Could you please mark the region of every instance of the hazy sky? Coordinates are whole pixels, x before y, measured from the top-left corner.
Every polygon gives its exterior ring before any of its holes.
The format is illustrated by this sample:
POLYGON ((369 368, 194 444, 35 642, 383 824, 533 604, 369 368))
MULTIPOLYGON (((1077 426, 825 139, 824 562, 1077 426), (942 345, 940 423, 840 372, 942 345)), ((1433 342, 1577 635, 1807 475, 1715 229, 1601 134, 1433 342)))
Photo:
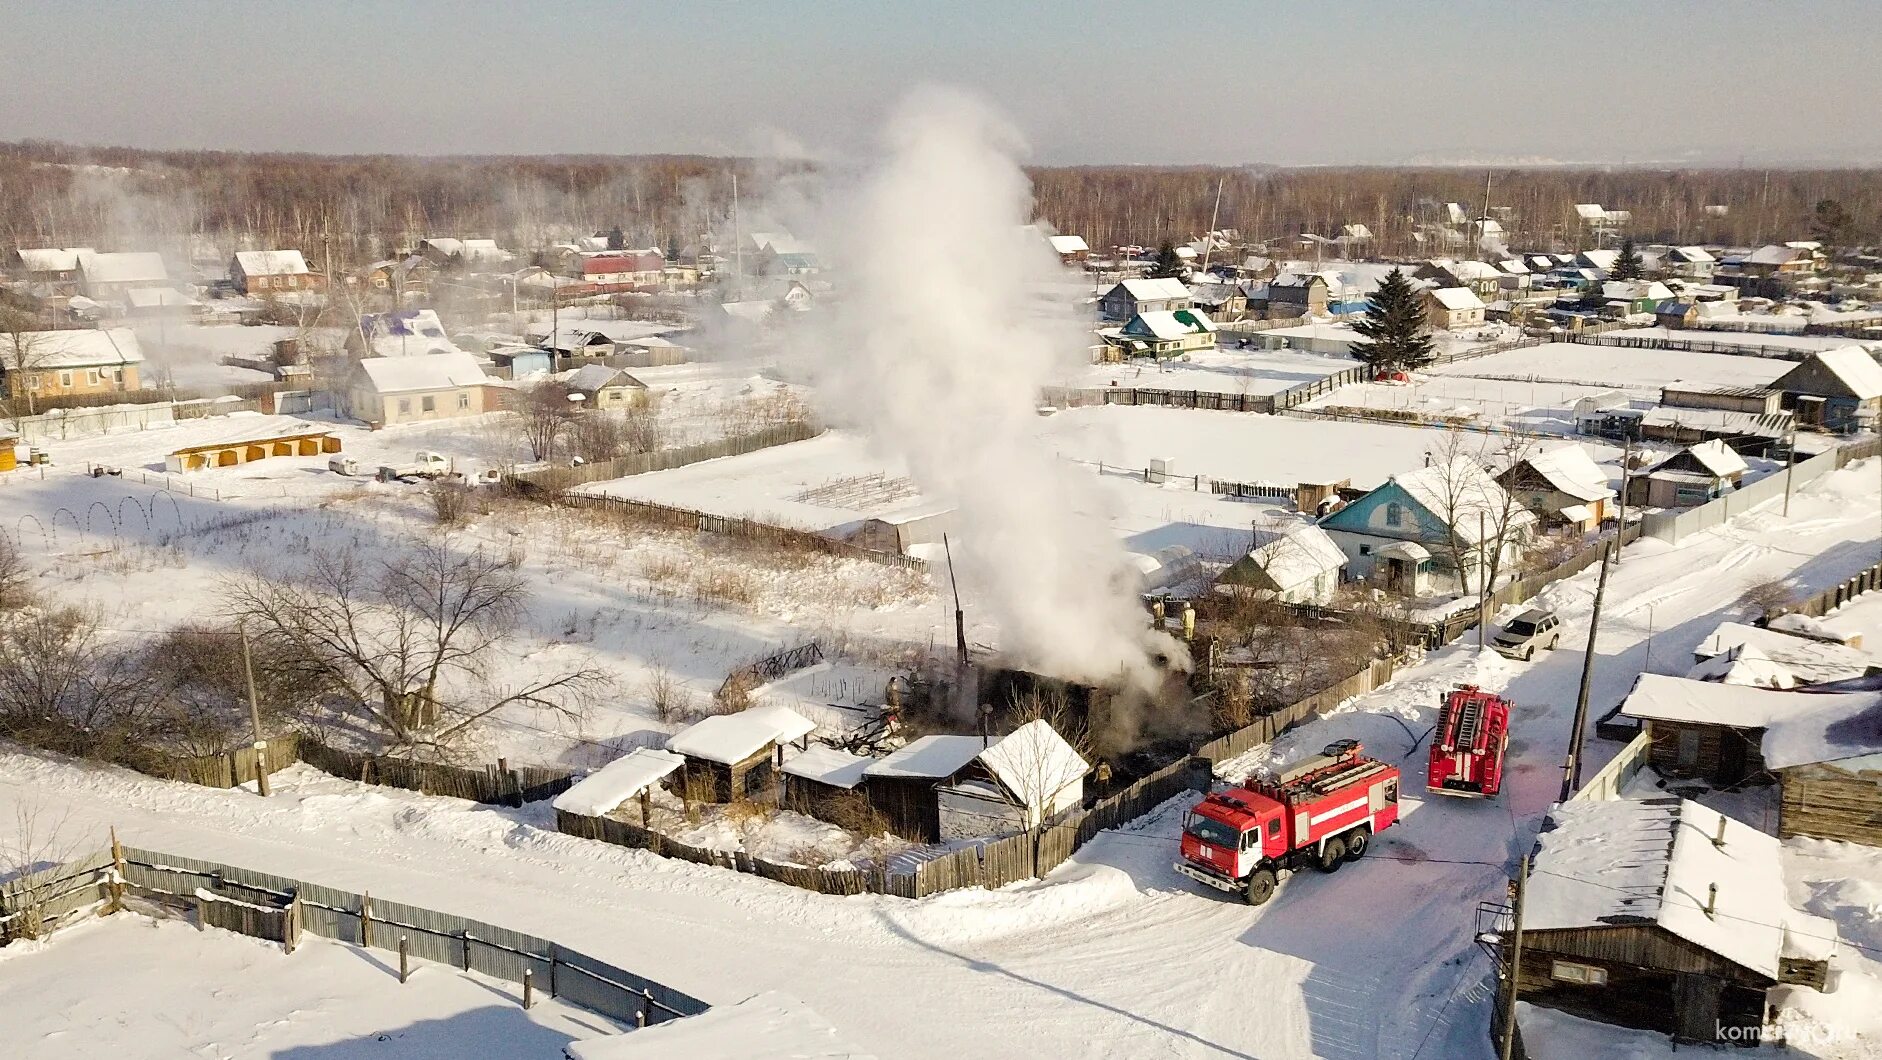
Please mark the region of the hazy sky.
POLYGON ((0 139, 49 138, 78 143, 332 152, 462 153, 823 152, 850 148, 912 83, 938 81, 976 88, 1013 117, 1041 162, 1294 163, 1513 161, 1882 161, 1882 0, 1354 0, 1123 4, 1089 0, 724 2, 693 0, 308 0, 295 4, 154 0, 0 0, 0 139))

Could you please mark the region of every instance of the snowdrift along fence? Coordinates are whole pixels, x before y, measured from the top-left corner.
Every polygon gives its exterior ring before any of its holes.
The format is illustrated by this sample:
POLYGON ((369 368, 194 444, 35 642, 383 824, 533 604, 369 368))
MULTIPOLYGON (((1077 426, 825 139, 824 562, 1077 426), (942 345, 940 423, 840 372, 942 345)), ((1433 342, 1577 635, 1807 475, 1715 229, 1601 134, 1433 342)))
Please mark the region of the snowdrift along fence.
POLYGON ((113 860, 109 850, 102 850, 38 870, 0 883, 0 947, 18 939, 40 937, 69 915, 104 903, 109 898, 108 885, 113 860))
MULTIPOLYGON (((706 1003, 647 978, 550 941, 472 919, 243 868, 125 846, 122 873, 124 884, 144 894, 218 906, 244 904, 255 911, 254 924, 267 931, 265 912, 271 908, 292 909, 299 929, 346 943, 396 953, 403 937, 412 956, 520 984, 527 969, 537 989, 629 1024, 659 1022, 706 1011, 706 1003)), ((215 914, 235 924, 241 919, 233 912, 215 914)), ((101 871, 108 876, 112 857, 105 853, 101 871)))
POLYGON ((746 454, 768 448, 810 439, 822 433, 823 427, 812 423, 794 422, 749 433, 690 446, 627 455, 609 460, 592 462, 569 468, 552 468, 521 472, 505 476, 505 483, 523 492, 539 491, 558 492, 585 483, 608 480, 681 467, 707 460, 746 454))
POLYGON ((1186 758, 1137 781, 1118 794, 1041 829, 933 856, 908 868, 834 869, 785 865, 746 854, 695 847, 649 829, 612 817, 595 817, 557 810, 557 829, 563 833, 753 875, 824 894, 845 895, 876 893, 911 899, 965 887, 996 888, 1046 874, 1103 831, 1140 816, 1185 790, 1206 790, 1210 779, 1207 763, 1186 758))
POLYGON ((1855 461, 1882 453, 1882 439, 1870 438, 1798 462, 1785 471, 1776 472, 1705 504, 1690 508, 1657 512, 1647 515, 1640 523, 1643 535, 1674 544, 1692 534, 1721 525, 1755 507, 1783 497, 1788 479, 1793 491, 1855 461))
POLYGON ((1838 584, 1782 608, 1782 613, 1793 613, 1813 617, 1821 617, 1846 604, 1865 593, 1882 589, 1882 561, 1838 584))

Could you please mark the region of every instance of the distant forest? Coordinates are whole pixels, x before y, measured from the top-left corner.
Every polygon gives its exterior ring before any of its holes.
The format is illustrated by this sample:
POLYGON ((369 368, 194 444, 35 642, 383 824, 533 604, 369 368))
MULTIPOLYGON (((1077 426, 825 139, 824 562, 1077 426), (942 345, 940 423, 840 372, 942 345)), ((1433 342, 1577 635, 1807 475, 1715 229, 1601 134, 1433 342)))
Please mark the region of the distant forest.
MULTIPOLYGON (((510 247, 528 247, 620 226, 634 245, 688 246, 709 230, 729 244, 733 173, 737 172, 747 230, 753 227, 771 190, 804 170, 763 161, 693 156, 462 157, 336 156, 84 148, 27 141, 0 145, 0 246, 95 245, 103 249, 155 249, 204 259, 239 248, 302 248, 318 268, 325 252, 342 268, 389 255, 428 235, 489 236, 510 247)), ((1335 237, 1343 224, 1364 223, 1376 237, 1363 253, 1400 257, 1422 253, 1410 237, 1419 225, 1437 221, 1444 202, 1459 202, 1474 217, 1488 204, 1509 211, 1507 243, 1515 249, 1569 249, 1586 242, 1572 206, 1591 202, 1632 213, 1628 232, 1640 241, 1748 244, 1809 237, 1813 207, 1824 198, 1840 201, 1850 218, 1849 242, 1882 243, 1882 170, 1319 168, 1093 166, 1032 168, 1038 216, 1059 230, 1083 235, 1094 249, 1196 238, 1211 227, 1237 229, 1245 240, 1277 240, 1276 251, 1289 252, 1302 232, 1335 237)))

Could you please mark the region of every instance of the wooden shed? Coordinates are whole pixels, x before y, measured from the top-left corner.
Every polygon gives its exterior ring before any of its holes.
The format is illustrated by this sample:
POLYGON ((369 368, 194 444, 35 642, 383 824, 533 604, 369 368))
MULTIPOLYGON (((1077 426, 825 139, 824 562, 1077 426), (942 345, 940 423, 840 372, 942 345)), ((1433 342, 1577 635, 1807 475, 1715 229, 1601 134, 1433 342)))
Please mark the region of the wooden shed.
POLYGON ((1801 835, 1882 847, 1882 691, 1803 696, 1806 707, 1797 715, 1771 723, 1761 745, 1766 762, 1776 775, 1780 786, 1778 834, 1784 838, 1801 835))
POLYGON ((1520 999, 1587 1019, 1668 1034, 1680 1042, 1756 1042, 1765 1023, 1768 990, 1782 984, 1822 989, 1837 936, 1832 922, 1794 909, 1787 900, 1778 840, 1707 808, 1683 799, 1571 801, 1553 810, 1538 840, 1522 916, 1522 957, 1516 987, 1520 999))
POLYGON ((1796 693, 1643 673, 1621 706, 1620 714, 1640 720, 1651 741, 1650 762, 1655 770, 1667 777, 1702 779, 1717 787, 1731 787, 1763 774, 1767 768, 1759 748, 1766 728, 1774 720, 1806 709, 1809 702, 1796 693))
POLYGON ((864 777, 864 770, 873 760, 819 743, 785 759, 781 769, 781 804, 786 808, 813 816, 824 817, 831 806, 864 799, 860 790, 864 777))
POLYGON ((986 741, 980 736, 934 735, 919 738, 887 756, 870 763, 864 771, 863 790, 871 806, 884 817, 893 833, 915 842, 937 842, 940 836, 940 815, 937 788, 960 781, 965 770, 986 747, 986 741))
POLYGON ((241 465, 272 457, 313 456, 341 452, 342 441, 330 431, 303 423, 270 431, 260 430, 237 419, 232 425, 237 429, 226 439, 179 448, 166 457, 166 470, 175 473, 241 465))
POLYGON ((816 725, 788 708, 763 705, 733 714, 709 716, 670 737, 666 749, 685 757, 683 784, 687 798, 723 803, 741 800, 770 801, 776 798, 776 768, 782 764, 785 746, 804 744, 816 725))

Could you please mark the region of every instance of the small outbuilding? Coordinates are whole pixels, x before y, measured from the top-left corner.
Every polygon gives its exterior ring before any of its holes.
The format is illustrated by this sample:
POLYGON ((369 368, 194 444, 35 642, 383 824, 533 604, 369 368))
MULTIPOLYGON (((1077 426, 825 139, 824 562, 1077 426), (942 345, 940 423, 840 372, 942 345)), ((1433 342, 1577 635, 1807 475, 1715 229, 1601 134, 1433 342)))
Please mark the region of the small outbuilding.
POLYGON ((794 744, 803 745, 816 725, 787 707, 759 706, 736 713, 708 717, 669 737, 666 749, 685 757, 684 789, 687 798, 723 803, 741 800, 768 801, 775 799, 776 769, 782 765, 785 747, 794 744))
POLYGON ((787 808, 814 816, 823 816, 822 811, 833 803, 861 797, 859 790, 872 759, 822 744, 815 744, 786 759, 782 766, 782 804, 787 808))
POLYGON ((1816 427, 1831 431, 1845 431, 1875 427, 1882 412, 1882 364, 1864 347, 1853 345, 1815 353, 1770 385, 1782 394, 1785 408, 1793 410, 1800 426, 1816 427))
POLYGON ((1656 771, 1666 777, 1701 779, 1717 787, 1731 787, 1760 776, 1767 770, 1759 749, 1767 726, 1807 709, 1811 703, 1802 694, 1757 687, 1647 674, 1641 674, 1619 710, 1622 715, 1639 720, 1651 743, 1648 761, 1656 771))
POLYGON ((1715 439, 1686 447, 1629 483, 1629 503, 1664 508, 1687 507, 1705 504, 1732 490, 1750 469, 1743 458, 1723 442, 1715 439))
POLYGON ((180 473, 245 464, 272 457, 315 456, 337 453, 343 449, 341 439, 332 432, 298 420, 272 423, 250 417, 229 417, 220 438, 180 448, 165 457, 166 472, 180 473))
POLYGON ((640 823, 644 827, 648 826, 652 788, 685 766, 687 760, 681 755, 655 748, 638 748, 604 766, 575 784, 554 799, 551 806, 559 812, 588 817, 604 817, 632 798, 638 799, 640 806, 640 823))
POLYGON ((863 790, 872 808, 883 816, 893 833, 916 842, 937 842, 940 837, 940 815, 936 789, 959 781, 967 768, 988 745, 981 736, 951 735, 932 735, 919 738, 886 756, 870 763, 864 770, 863 790))
POLYGON ((1767 766, 1776 774, 1780 788, 1778 834, 1783 838, 1800 835, 1882 847, 1882 692, 1859 692, 1801 697, 1807 705, 1799 713, 1771 723, 1764 736, 1761 749, 1767 766))
POLYGON ((1231 566, 1220 576, 1223 584, 1246 587, 1258 598, 1298 604, 1325 604, 1340 586, 1347 559, 1346 554, 1326 532, 1316 525, 1305 525, 1265 541, 1231 566))

